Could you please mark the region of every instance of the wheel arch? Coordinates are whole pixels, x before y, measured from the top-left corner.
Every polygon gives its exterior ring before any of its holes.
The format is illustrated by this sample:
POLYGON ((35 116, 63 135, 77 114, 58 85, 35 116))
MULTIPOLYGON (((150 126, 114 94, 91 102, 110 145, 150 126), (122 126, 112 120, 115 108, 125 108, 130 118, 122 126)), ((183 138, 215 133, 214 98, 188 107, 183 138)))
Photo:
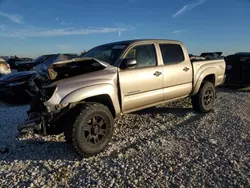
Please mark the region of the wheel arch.
POLYGON ((202 72, 197 80, 194 88, 191 94, 191 96, 193 96, 197 94, 200 88, 205 81, 208 81, 214 84, 215 86, 216 82, 216 69, 210 68, 212 69, 207 69, 202 72))
POLYGON ((109 84, 104 84, 100 85, 97 85, 81 88, 70 93, 66 96, 59 102, 62 104, 74 103, 89 102, 95 102, 100 103, 108 107, 114 117, 119 116, 120 112, 121 113, 117 89, 114 88, 113 85, 109 84))
POLYGON ((115 110, 113 102, 111 98, 108 94, 102 94, 100 95, 89 97, 85 99, 84 98, 84 102, 96 102, 104 105, 109 108, 110 112, 112 113, 113 117, 116 117, 116 110, 115 110))

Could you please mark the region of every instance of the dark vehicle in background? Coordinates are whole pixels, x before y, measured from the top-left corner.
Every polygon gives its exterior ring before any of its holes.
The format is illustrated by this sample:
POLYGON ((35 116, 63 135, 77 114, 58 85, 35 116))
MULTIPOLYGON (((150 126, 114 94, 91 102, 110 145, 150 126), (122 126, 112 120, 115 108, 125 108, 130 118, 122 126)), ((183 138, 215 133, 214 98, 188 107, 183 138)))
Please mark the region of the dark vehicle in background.
POLYGON ((189 57, 191 61, 197 61, 206 60, 206 58, 204 57, 199 56, 191 54, 189 54, 189 57))
MULTIPOLYGON (((28 71, 32 69, 34 67, 46 61, 52 57, 54 57, 59 54, 46 54, 48 55, 44 55, 40 56, 37 58, 31 61, 24 61, 16 62, 16 67, 18 71, 28 71)), ((63 55, 73 56, 77 56, 77 54, 65 54, 63 55)))
POLYGON ((6 60, 5 61, 9 64, 11 70, 14 71, 19 71, 19 63, 22 62, 30 62, 34 59, 28 58, 26 58, 14 56, 5 56, 1 57, 6 60))
POLYGON ((200 56, 206 58, 207 60, 218 59, 223 59, 224 57, 223 55, 222 57, 223 52, 203 52, 203 54, 202 52, 200 56))
POLYGON ((28 81, 32 76, 36 75, 36 71, 39 70, 39 65, 40 67, 45 66, 47 66, 51 64, 56 61, 67 60, 74 58, 78 56, 77 54, 55 54, 51 55, 48 55, 40 56, 37 60, 36 62, 43 62, 37 65, 33 70, 29 71, 23 71, 14 73, 0 77, 0 94, 5 100, 24 101, 28 101, 30 100, 30 96, 27 92, 29 89, 28 81))
POLYGON ((0 93, 1 99, 2 99, 9 102, 11 101, 15 102, 16 101, 28 101, 29 97, 27 93, 26 94, 26 90, 28 86, 28 81, 32 76, 36 74, 36 72, 34 71, 21 71, 23 72, 18 72, 6 75, 0 78, 0 93))
POLYGON ((227 56, 224 58, 226 63, 226 79, 224 85, 228 85, 241 86, 243 87, 248 86, 250 85, 250 52, 240 52, 242 53, 237 53, 227 56))
POLYGON ((33 60, 29 58, 24 58, 12 57, 7 60, 6 60, 9 64, 12 70, 14 70, 14 72, 24 71, 28 71, 34 67, 35 66, 41 63, 47 59, 57 54, 46 54, 48 55, 43 55, 33 60))

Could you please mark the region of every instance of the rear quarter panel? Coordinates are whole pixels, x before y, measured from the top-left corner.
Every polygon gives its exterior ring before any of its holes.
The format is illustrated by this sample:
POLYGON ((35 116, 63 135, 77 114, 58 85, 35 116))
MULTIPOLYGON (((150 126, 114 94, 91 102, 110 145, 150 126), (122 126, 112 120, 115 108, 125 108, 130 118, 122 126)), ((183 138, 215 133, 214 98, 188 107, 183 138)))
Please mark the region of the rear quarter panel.
POLYGON ((193 75, 194 80, 193 81, 194 87, 191 95, 196 95, 205 77, 209 75, 214 75, 215 77, 215 87, 220 85, 223 83, 225 76, 225 67, 226 67, 224 59, 218 59, 220 60, 215 60, 199 61, 193 62, 193 75))

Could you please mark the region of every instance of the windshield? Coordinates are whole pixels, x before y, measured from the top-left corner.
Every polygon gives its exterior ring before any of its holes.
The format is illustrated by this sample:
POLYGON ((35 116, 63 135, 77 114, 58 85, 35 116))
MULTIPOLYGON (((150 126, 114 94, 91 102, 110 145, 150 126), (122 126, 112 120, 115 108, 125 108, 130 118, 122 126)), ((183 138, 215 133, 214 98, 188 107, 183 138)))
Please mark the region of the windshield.
POLYGON ((84 55, 82 56, 85 57, 90 57, 98 59, 107 63, 113 66, 118 59, 123 51, 126 47, 126 45, 120 44, 119 45, 115 44, 106 44, 108 45, 104 45, 96 47, 92 49, 84 55))

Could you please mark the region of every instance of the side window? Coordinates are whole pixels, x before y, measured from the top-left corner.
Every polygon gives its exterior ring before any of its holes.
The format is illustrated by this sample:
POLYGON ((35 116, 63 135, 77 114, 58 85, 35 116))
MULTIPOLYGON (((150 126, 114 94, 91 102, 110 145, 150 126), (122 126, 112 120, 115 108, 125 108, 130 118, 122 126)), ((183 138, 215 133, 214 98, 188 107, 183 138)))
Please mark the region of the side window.
POLYGON ((140 45, 142 46, 137 46, 131 49, 127 54, 125 58, 135 58, 137 62, 137 66, 135 67, 146 67, 155 66, 157 61, 156 58, 156 54, 154 45, 140 45))
POLYGON ((179 63, 185 60, 184 56, 183 51, 180 45, 176 44, 160 44, 160 47, 163 59, 164 64, 166 65, 168 64, 179 63))

